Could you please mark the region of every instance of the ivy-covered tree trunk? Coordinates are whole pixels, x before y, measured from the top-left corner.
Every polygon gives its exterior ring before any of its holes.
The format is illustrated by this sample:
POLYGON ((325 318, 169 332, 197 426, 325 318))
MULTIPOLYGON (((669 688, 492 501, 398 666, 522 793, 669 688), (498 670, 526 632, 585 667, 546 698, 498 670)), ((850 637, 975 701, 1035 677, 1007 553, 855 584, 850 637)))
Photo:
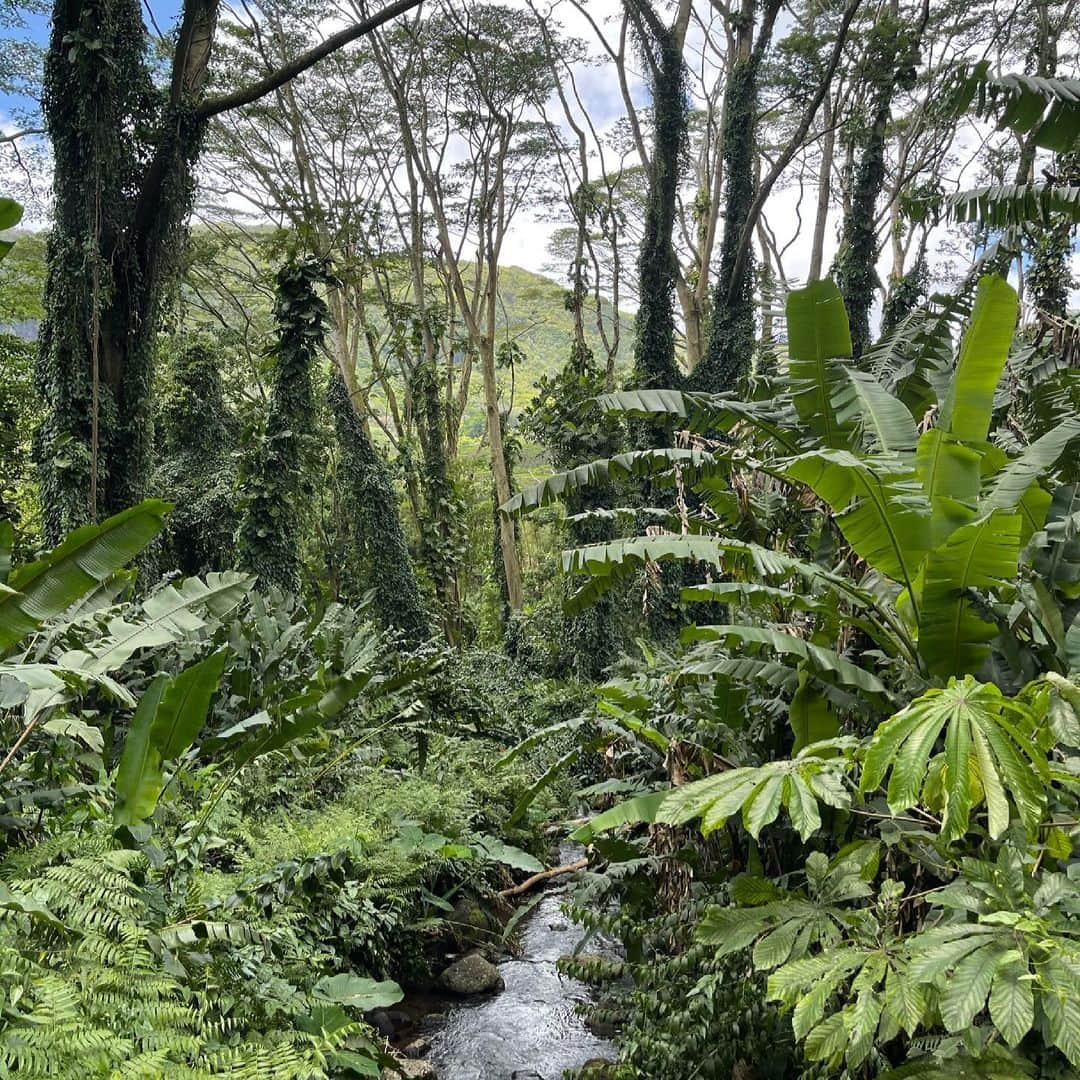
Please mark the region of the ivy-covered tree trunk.
POLYGON ((773 25, 780 6, 776 0, 766 0, 756 42, 754 38, 756 0, 743 0, 739 20, 736 58, 725 88, 723 115, 724 226, 718 275, 714 289, 706 355, 690 379, 692 389, 723 393, 736 392, 751 371, 755 349, 754 260, 747 254, 740 258, 740 247, 757 191, 756 148, 760 68, 771 37, 773 25))
POLYGON ((447 441, 448 424, 433 358, 425 357, 412 376, 412 391, 423 464, 422 484, 427 517, 420 524, 424 560, 435 584, 440 603, 444 633, 451 644, 460 639, 464 626, 458 575, 461 562, 461 541, 458 517, 461 510, 450 474, 447 441))
POLYGON ((315 290, 328 276, 323 261, 308 259, 287 264, 278 272, 274 311, 277 333, 275 369, 264 436, 254 464, 242 481, 242 515, 237 541, 237 567, 258 575, 261 588, 276 586, 288 593, 298 594, 301 587, 300 527, 298 521, 307 512, 315 419, 315 405, 312 370, 327 329, 327 305, 315 290))
POLYGON ((220 371, 220 357, 207 341, 195 340, 178 351, 173 363, 173 390, 162 411, 158 442, 160 462, 154 476, 154 487, 176 503, 167 523, 167 538, 175 566, 187 575, 200 574, 230 565, 237 522, 235 508, 235 468, 231 455, 236 433, 223 398, 220 371))
POLYGON ((374 612, 384 626, 400 629, 413 641, 428 638, 432 629, 416 578, 410 553, 401 523, 398 501, 385 463, 378 453, 358 416, 340 372, 336 368, 331 376, 328 397, 339 444, 343 504, 351 524, 353 554, 363 584, 374 591, 374 612))
POLYGON ((47 542, 55 543, 71 528, 126 508, 146 494, 153 440, 150 401, 153 378, 153 350, 162 301, 174 272, 193 187, 193 174, 209 118, 261 98, 338 49, 420 2, 395 0, 374 15, 333 34, 287 64, 251 84, 212 99, 204 95, 220 0, 183 0, 175 38, 150 41, 139 0, 54 0, 44 76, 43 113, 53 152, 54 223, 48 247, 45 310, 35 382, 46 412, 34 442, 47 542), (167 39, 172 41, 171 66, 165 79, 156 78, 167 39))
POLYGON ((895 92, 913 86, 920 40, 925 21, 915 31, 898 17, 894 4, 892 12, 877 21, 870 33, 862 75, 871 88, 867 124, 853 178, 850 203, 843 220, 840 248, 834 268, 834 275, 843 295, 850 322, 853 355, 859 358, 871 342, 870 315, 875 293, 881 284, 876 268, 879 251, 876 218, 877 205, 886 177, 886 136, 895 92))
POLYGON ((161 91, 152 82, 139 0, 56 0, 45 70, 44 111, 54 156, 54 225, 49 239, 44 318, 36 379, 46 412, 35 442, 47 541, 54 542, 73 527, 125 508, 143 496, 150 473, 152 438, 150 395, 153 376, 153 347, 163 283, 180 236, 192 189, 191 173, 204 124, 186 104, 201 94, 217 11, 217 0, 189 0, 185 5, 171 84, 161 91))
MULTIPOLYGON (((1038 311, 1054 319, 1065 320, 1067 316, 1069 296, 1076 283, 1072 270, 1072 257, 1076 227, 1066 215, 1052 215, 1048 222, 1036 229, 1031 263, 1026 276, 1025 284, 1031 299, 1038 311)), ((1056 184, 1074 187, 1080 186, 1080 149, 1058 155, 1055 170, 1056 184)))
POLYGON ((672 388, 679 386, 680 376, 676 362, 674 301, 676 261, 672 238, 676 212, 680 162, 685 149, 687 105, 681 40, 676 31, 663 25, 648 0, 625 0, 651 75, 653 107, 653 142, 643 235, 638 260, 639 306, 635 321, 634 348, 634 381, 638 386, 672 388))

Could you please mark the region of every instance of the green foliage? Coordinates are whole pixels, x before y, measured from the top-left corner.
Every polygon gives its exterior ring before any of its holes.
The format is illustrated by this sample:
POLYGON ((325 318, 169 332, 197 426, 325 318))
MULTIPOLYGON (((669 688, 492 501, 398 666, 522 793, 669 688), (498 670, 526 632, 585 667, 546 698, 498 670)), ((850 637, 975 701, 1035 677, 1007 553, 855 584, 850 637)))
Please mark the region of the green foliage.
POLYGON ((33 489, 32 463, 30 451, 32 432, 38 418, 39 409, 33 394, 32 376, 35 351, 33 345, 9 334, 2 334, 0 340, 0 447, 0 518, 11 521, 15 529, 15 541, 20 554, 27 554, 36 546, 37 506, 32 497, 33 489))
POLYGON ((300 591, 299 527, 305 518, 309 503, 310 463, 314 451, 312 440, 315 412, 314 367, 326 330, 327 310, 325 301, 315 293, 317 285, 327 279, 327 269, 319 260, 309 259, 285 264, 278 274, 275 298, 275 320, 277 328, 276 364, 265 429, 255 460, 241 482, 241 518, 236 545, 237 566, 257 575, 264 590, 274 586, 292 594, 300 591))
MULTIPOLYGON (((664 678, 612 682, 602 690, 595 714, 576 721, 578 756, 602 749, 623 797, 579 829, 625 910, 635 911, 635 889, 650 888, 680 917, 710 898, 699 934, 713 961, 768 976, 756 1009, 776 1002, 812 1075, 935 1075, 952 1060, 972 1075, 1025 1075, 1036 1065, 1055 1075, 1075 1066, 1072 1020, 1062 992, 1076 951, 1072 887, 1063 873, 1074 849, 1077 670, 1072 485, 1053 486, 1064 452, 1079 431, 1073 411, 1009 449, 994 443, 1017 314, 1016 295, 1002 278, 981 279, 955 357, 949 336, 966 304, 955 302, 898 323, 908 373, 924 373, 920 394, 938 409, 926 416, 852 360, 846 317, 835 285, 818 283, 793 295, 788 307, 790 364, 772 383, 769 403, 656 389, 607 396, 603 404, 616 415, 673 420, 714 441, 691 487, 702 503, 672 530, 581 547, 564 554, 564 567, 585 576, 575 607, 667 559, 696 563, 707 581, 684 589, 685 603, 727 605, 726 618, 685 629, 686 650, 663 661, 664 678), (817 523, 795 534, 777 514, 748 534, 729 494, 773 483, 814 493, 802 506, 817 523), (699 840, 683 830, 700 818, 699 840)), ((624 1061, 638 1060, 653 999, 613 990, 631 1032, 624 1061)), ((639 923, 612 919, 633 968, 643 941, 639 923)), ((718 1009, 724 997, 696 954, 687 967, 701 974, 695 989, 718 1009)), ((572 479, 562 475, 529 496, 537 502, 572 479)))
POLYGON ((410 554, 402 528, 397 498, 389 478, 386 464, 375 449, 357 414, 340 373, 335 372, 331 379, 329 397, 341 452, 339 475, 343 488, 343 500, 352 528, 354 572, 360 571, 360 582, 374 592, 374 609, 382 625, 398 628, 412 640, 419 641, 430 635, 430 623, 417 583, 410 554))
POLYGON ((207 340, 197 340, 184 345, 174 353, 169 387, 158 425, 159 464, 153 479, 157 491, 167 493, 176 505, 168 523, 167 538, 171 560, 186 575, 204 574, 232 562, 232 545, 237 523, 235 488, 237 471, 231 454, 236 442, 236 425, 224 403, 221 378, 222 356, 207 340))

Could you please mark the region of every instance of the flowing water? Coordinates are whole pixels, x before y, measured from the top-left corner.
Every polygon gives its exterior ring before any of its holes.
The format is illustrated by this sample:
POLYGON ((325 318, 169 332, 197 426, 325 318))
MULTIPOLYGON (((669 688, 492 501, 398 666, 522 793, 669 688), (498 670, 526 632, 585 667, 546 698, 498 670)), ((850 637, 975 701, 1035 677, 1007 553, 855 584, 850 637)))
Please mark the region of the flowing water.
MULTIPOLYGON (((589 1000, 589 989, 578 981, 560 975, 555 964, 560 957, 571 954, 585 932, 560 913, 561 894, 549 890, 523 922, 521 955, 498 965, 506 989, 492 997, 453 1005, 431 1036, 432 1047, 427 1059, 435 1066, 440 1080, 561 1080, 563 1069, 582 1066, 592 1058, 616 1058, 611 1043, 590 1033, 574 1010, 575 1003, 589 1000)), ((563 851, 563 861, 578 857, 571 851, 563 851)))

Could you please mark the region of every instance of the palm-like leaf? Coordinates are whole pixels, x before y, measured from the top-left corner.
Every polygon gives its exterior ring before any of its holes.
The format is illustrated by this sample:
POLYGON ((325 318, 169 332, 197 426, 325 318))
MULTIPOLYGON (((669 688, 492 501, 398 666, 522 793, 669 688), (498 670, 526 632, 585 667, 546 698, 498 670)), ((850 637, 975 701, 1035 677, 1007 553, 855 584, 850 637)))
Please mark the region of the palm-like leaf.
POLYGON ((1073 148, 1080 135, 1080 80, 1013 74, 997 77, 989 76, 989 62, 982 61, 967 69, 959 71, 949 92, 953 108, 959 113, 973 107, 982 116, 997 116, 999 128, 1007 128, 1022 134, 1031 133, 1037 146, 1056 151, 1067 151, 1073 148))
POLYGON ((158 500, 148 500, 97 525, 88 525, 74 531, 55 549, 36 561, 22 566, 12 572, 7 583, 15 592, 0 595, 0 652, 10 647, 50 618, 60 615, 84 594, 122 568, 160 532, 171 504, 158 500))
POLYGON ((1044 184, 986 186, 960 192, 946 198, 944 205, 948 216, 959 222, 976 222, 991 228, 1019 226, 1029 222, 1049 223, 1055 215, 1073 222, 1080 221, 1080 187, 1060 186, 1044 184))
POLYGON ((599 395, 598 402, 604 411, 632 418, 654 419, 665 416, 677 421, 681 427, 697 432, 726 433, 740 423, 757 430, 793 454, 801 449, 795 414, 786 403, 746 401, 728 396, 659 389, 644 389, 599 395))
POLYGON ((967 831, 976 796, 986 803, 990 836, 999 837, 1009 825, 1009 798, 1029 832, 1036 830, 1047 798, 1042 781, 1050 776, 1047 760, 1035 741, 1035 724, 1029 708, 1007 698, 992 684, 981 684, 969 676, 962 680, 950 679, 946 688, 931 689, 877 728, 866 755, 861 782, 863 791, 876 790, 891 771, 887 798, 892 812, 900 814, 918 802, 929 771, 931 755, 944 731, 947 805, 942 827, 943 839, 953 840, 967 831))
POLYGON ((816 674, 871 695, 886 695, 885 685, 872 673, 844 658, 834 650, 805 640, 792 634, 782 632, 769 627, 730 625, 712 625, 708 626, 689 626, 683 633, 683 640, 728 643, 736 641, 744 645, 761 647, 780 655, 794 657, 803 662, 816 674))
POLYGON ((582 487, 596 487, 633 476, 642 477, 678 468, 690 479, 705 467, 715 464, 714 456, 698 447, 649 449, 629 452, 583 464, 567 471, 554 474, 516 494, 499 508, 503 513, 514 514, 549 504, 582 487))
POLYGON ((756 838, 762 828, 776 819, 782 807, 786 807, 793 825, 805 841, 822 825, 817 801, 839 808, 850 806, 850 798, 842 779, 846 764, 844 759, 803 755, 792 761, 774 761, 758 767, 738 768, 673 789, 662 802, 654 818, 658 822, 679 826, 696 817, 702 817, 701 831, 706 835, 725 825, 730 816, 741 811, 745 827, 756 838))

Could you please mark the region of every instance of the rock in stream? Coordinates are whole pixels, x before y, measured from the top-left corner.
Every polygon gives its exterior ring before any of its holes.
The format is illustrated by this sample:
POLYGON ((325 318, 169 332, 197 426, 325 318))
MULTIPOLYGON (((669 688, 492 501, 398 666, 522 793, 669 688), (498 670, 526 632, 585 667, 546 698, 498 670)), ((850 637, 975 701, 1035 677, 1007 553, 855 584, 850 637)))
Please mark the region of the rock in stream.
POLYGON ((439 1080, 561 1080, 563 1069, 578 1068, 595 1059, 614 1059, 617 1054, 609 1041, 590 1032, 574 1010, 575 1003, 591 999, 589 989, 578 981, 559 975, 556 965, 560 957, 573 952, 584 931, 566 921, 559 909, 562 896, 549 891, 522 923, 520 958, 509 959, 492 968, 505 984, 503 991, 487 998, 467 999, 450 1006, 444 1019, 424 1030, 432 1045, 427 1060, 434 1066, 439 1080))

